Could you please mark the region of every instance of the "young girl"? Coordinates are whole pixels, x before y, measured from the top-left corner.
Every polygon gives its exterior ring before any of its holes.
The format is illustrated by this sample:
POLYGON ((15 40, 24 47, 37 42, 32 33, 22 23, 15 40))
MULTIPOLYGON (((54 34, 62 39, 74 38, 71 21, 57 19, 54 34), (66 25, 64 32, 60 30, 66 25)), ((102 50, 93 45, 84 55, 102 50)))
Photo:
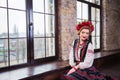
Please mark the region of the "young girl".
POLYGON ((90 36, 94 29, 94 28, 91 22, 89 21, 85 21, 83 22, 78 24, 76 27, 77 32, 79 36, 79 39, 74 40, 73 42, 69 56, 69 64, 70 64, 72 68, 69 70, 67 74, 62 77, 62 80, 115 80, 113 79, 112 78, 101 73, 97 70, 95 69, 97 68, 93 67, 94 55, 94 51, 91 41, 89 40, 89 36, 90 36))

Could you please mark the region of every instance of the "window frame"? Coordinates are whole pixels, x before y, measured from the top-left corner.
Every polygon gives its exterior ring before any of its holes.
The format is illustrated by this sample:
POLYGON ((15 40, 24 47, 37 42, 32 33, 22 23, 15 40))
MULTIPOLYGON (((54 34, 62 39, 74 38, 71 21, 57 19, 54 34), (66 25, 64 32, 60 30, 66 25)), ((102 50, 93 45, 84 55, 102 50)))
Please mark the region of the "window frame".
MULTIPOLYGON (((33 11, 32 11, 33 9, 32 0, 25 0, 26 11, 25 9, 26 13, 26 25, 27 29, 26 27, 27 33, 26 31, 27 37, 26 36, 27 46, 27 63, 19 64, 15 65, 11 65, 8 63, 8 66, 2 67, 1 66, 0 71, 4 71, 14 69, 23 67, 33 65, 39 64, 46 63, 50 61, 54 61, 58 59, 58 54, 56 52, 58 52, 58 46, 57 48, 58 42, 58 38, 57 34, 58 34, 57 30, 58 30, 56 26, 57 26, 57 11, 56 13, 57 7, 57 2, 58 1, 54 0, 54 27, 55 37, 54 35, 55 43, 54 42, 55 49, 55 56, 43 58, 37 59, 35 61, 34 56, 34 43, 33 45, 34 41, 33 38, 34 40, 33 31, 33 11)), ((5 16, 9 17, 8 14, 9 16, 8 9, 9 9, 7 5, 7 7, 1 7, 0 5, 0 8, 3 8, 7 9, 7 15, 5 16)), ((7 17, 7 24, 8 22, 7 27, 9 27, 9 23, 8 23, 9 21, 7 17)), ((8 57, 8 61, 9 63, 10 61, 10 60, 8 57)), ((6 0, 6 1, 8 5, 8 0, 6 0)), ((18 8, 17 10, 19 10, 18 8)), ((9 40, 9 37, 8 38, 9 40)), ((9 41, 8 42, 9 44, 9 41)))
MULTIPOLYGON (((91 16, 91 11, 92 7, 96 8, 100 10, 100 37, 99 35, 100 39, 100 48, 98 49, 94 49, 95 52, 100 52, 101 50, 101 35, 102 25, 101 27, 102 22, 101 19, 102 21, 101 16, 101 7, 102 3, 101 5, 102 1, 100 0, 100 5, 98 5, 94 3, 88 1, 82 0, 76 0, 79 2, 83 3, 88 4, 88 20, 92 21, 91 18, 92 14, 91 16)), ((92 36, 90 36, 90 41, 92 38, 92 36)), ((78 18, 77 19, 78 21, 78 18)))

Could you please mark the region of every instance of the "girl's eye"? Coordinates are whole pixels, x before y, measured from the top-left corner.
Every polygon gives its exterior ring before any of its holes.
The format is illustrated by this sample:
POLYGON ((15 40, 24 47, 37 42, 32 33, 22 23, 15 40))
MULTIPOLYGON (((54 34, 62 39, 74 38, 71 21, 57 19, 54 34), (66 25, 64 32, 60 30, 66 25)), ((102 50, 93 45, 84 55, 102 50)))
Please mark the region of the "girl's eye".
POLYGON ((88 35, 90 33, 85 33, 88 35))
POLYGON ((82 32, 83 35, 85 32, 82 32))

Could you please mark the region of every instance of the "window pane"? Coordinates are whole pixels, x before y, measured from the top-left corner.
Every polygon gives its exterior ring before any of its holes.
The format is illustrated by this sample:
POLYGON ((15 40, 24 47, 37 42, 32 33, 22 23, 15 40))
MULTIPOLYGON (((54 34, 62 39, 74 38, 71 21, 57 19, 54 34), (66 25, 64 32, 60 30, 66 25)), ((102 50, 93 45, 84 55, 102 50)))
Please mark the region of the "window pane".
POLYGON ((49 13, 54 14, 54 9, 55 11, 54 6, 54 0, 45 0, 45 13, 49 13))
POLYGON ((96 9, 96 21, 100 21, 100 10, 98 9, 96 9))
POLYGON ((44 0, 32 0, 33 2, 33 11, 42 12, 44 12, 44 0))
POLYGON ((0 38, 7 38, 8 37, 7 28, 7 10, 5 9, 0 8, 0 29, 1 27, 0 32, 0 38))
POLYGON ((8 66, 8 39, 0 39, 0 68, 3 67, 8 66))
POLYGON ((89 0, 84 0, 89 2, 91 1, 89 0))
POLYGON ((93 8, 92 6, 92 20, 96 21, 100 21, 100 10, 96 8, 93 8))
POLYGON ((90 2, 95 3, 95 0, 89 0, 90 2))
POLYGON ((96 49, 99 49, 100 47, 100 37, 96 37, 96 49))
POLYGON ((10 65, 21 64, 22 63, 26 63, 27 61, 27 52, 26 39, 10 39, 10 50, 9 48, 10 52, 10 65))
POLYGON ((34 13, 33 12, 34 25, 34 37, 41 37, 39 36, 43 37, 42 36, 44 37, 45 36, 44 32, 45 34, 44 30, 45 32, 44 28, 45 28, 44 22, 45 24, 44 19, 44 14, 34 13))
POLYGON ((91 14, 92 14, 91 19, 93 20, 92 22, 93 22, 93 25, 94 25, 94 31, 93 30, 92 37, 94 37, 94 38, 92 38, 94 42, 93 42, 95 47, 95 49, 99 49, 100 48, 100 9, 97 9, 97 8, 92 7, 91 9, 92 10, 92 13, 91 14), (98 38, 99 37, 99 38, 98 38), (98 40, 99 39, 99 40, 98 40))
POLYGON ((96 22, 96 36, 100 36, 100 22, 96 22))
POLYGON ((93 47, 95 50, 96 47, 96 43, 95 45, 96 41, 95 43, 95 37, 92 36, 92 41, 93 47))
POLYGON ((93 48, 96 49, 100 49, 100 37, 92 37, 93 48))
POLYGON ((13 10, 9 10, 9 33, 11 38, 20 37, 26 37, 26 13, 22 11, 13 10))
POLYGON ((79 19, 77 19, 77 20, 77 24, 81 22, 83 21, 79 19))
POLYGON ((46 15, 46 36, 49 36, 54 37, 55 35, 54 29, 55 31, 54 27, 55 29, 54 25, 55 19, 54 21, 54 16, 52 15, 46 15))
POLYGON ((81 16, 81 2, 78 2, 77 0, 77 18, 81 18, 79 19, 83 18, 81 16))
POLYGON ((84 0, 86 1, 99 5, 100 5, 100 0, 84 0))
POLYGON ((100 0, 95 0, 95 3, 98 5, 100 5, 100 0))
POLYGON ((0 0, 0 6, 5 7, 7 6, 7 4, 6 0, 0 0))
POLYGON ((26 0, 8 0, 8 7, 11 8, 19 9, 26 10, 25 3, 26 0))
POLYGON ((94 4, 100 5, 100 0, 91 0, 91 2, 96 3, 94 4))
POLYGON ((54 38, 47 38, 46 41, 46 57, 55 56, 55 42, 54 38))
POLYGON ((88 5, 83 3, 82 4, 82 19, 88 20, 88 5))
POLYGON ((45 58, 45 38, 34 38, 34 59, 41 58, 45 58))
POLYGON ((92 16, 91 14, 91 19, 95 21, 95 8, 92 7, 91 11, 92 10, 91 12, 92 16))
POLYGON ((96 26, 94 21, 92 21, 92 23, 94 27, 94 31, 92 32, 92 36, 95 36, 96 34, 96 26))

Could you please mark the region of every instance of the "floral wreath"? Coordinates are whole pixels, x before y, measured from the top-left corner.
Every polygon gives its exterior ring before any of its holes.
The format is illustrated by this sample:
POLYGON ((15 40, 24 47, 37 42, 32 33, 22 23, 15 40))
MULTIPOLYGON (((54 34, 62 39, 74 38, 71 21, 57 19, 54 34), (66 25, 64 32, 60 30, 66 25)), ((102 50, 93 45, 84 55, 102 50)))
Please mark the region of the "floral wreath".
POLYGON ((89 28, 91 33, 94 29, 93 25, 91 21, 84 21, 76 25, 76 29, 78 32, 84 27, 89 28))

